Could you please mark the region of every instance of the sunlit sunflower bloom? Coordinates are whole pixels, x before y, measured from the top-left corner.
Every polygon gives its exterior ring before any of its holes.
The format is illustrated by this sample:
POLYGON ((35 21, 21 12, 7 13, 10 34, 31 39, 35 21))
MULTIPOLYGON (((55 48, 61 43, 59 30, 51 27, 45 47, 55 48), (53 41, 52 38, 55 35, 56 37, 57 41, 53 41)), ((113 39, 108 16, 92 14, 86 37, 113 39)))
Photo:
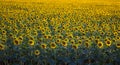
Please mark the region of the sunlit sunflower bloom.
POLYGON ((98 43, 99 41, 99 39, 95 39, 95 42, 98 43))
POLYGON ((81 38, 79 36, 75 36, 76 40, 77 39, 81 38))
POLYGON ((69 37, 68 38, 72 39, 73 37, 73 35, 71 34, 67 36, 69 37))
POLYGON ((48 35, 44 35, 44 38, 47 39, 48 39, 48 35))
POLYGON ((82 44, 82 40, 78 40, 78 44, 81 45, 82 44))
POLYGON ((33 32, 33 35, 37 36, 39 34, 36 32, 37 31, 33 32))
POLYGON ((116 42, 117 41, 114 37, 112 40, 112 42, 116 42))
POLYGON ((61 41, 61 39, 56 39, 56 43, 60 43, 61 41))
POLYGON ((118 36, 118 32, 116 31, 112 34, 114 34, 114 36, 118 36))
POLYGON ((118 36, 115 37, 116 40, 120 40, 120 37, 118 36))
POLYGON ((3 37, 2 42, 5 43, 6 41, 5 37, 4 39, 3 37))
POLYGON ((50 46, 53 50, 54 49, 56 48, 56 44, 55 43, 51 43, 50 46))
POLYGON ((45 44, 41 44, 41 48, 46 49, 47 45, 45 44))
POLYGON ((5 35, 6 33, 5 29, 4 31, 3 29, 2 34, 5 35))
POLYGON ((78 49, 78 45, 74 44, 72 46, 73 49, 78 49))
POLYGON ((62 38, 64 37, 60 34, 56 36, 58 37, 57 38, 63 39, 62 38))
POLYGON ((17 38, 15 38, 13 42, 15 46, 16 45, 20 45, 20 40, 17 38))
POLYGON ((32 46, 35 44, 34 41, 35 40, 29 40, 28 44, 32 46))
POLYGON ((4 50, 5 49, 5 45, 4 45, 0 43, 0 50, 4 50))
POLYGON ((40 56, 40 51, 39 50, 35 50, 34 53, 34 54, 38 56, 39 54, 40 56))
POLYGON ((51 35, 50 35, 48 35, 48 39, 50 39, 51 41, 52 37, 51 35))
POLYGON ((67 38, 65 38, 64 41, 69 42, 69 39, 67 38))
POLYGON ((66 47, 68 45, 66 41, 63 40, 62 42, 62 46, 66 47))
POLYGON ((120 48, 120 43, 117 43, 116 46, 118 48, 120 48))
POLYGON ((13 38, 13 34, 11 32, 9 35, 10 38, 13 38))
POLYGON ((20 35, 18 39, 21 41, 23 41, 23 37, 21 36, 20 35))
POLYGON ((111 41, 110 40, 106 40, 105 42, 107 46, 111 46, 111 41))
POLYGON ((71 39, 73 40, 70 40, 70 42, 71 44, 75 44, 75 40, 71 39))
POLYGON ((97 45, 100 49, 101 48, 103 47, 103 43, 102 42, 98 42, 97 45))
POLYGON ((33 40, 35 39, 31 36, 29 36, 29 40, 33 40))
POLYGON ((90 46, 89 42, 85 42, 85 47, 89 48, 88 47, 90 46))

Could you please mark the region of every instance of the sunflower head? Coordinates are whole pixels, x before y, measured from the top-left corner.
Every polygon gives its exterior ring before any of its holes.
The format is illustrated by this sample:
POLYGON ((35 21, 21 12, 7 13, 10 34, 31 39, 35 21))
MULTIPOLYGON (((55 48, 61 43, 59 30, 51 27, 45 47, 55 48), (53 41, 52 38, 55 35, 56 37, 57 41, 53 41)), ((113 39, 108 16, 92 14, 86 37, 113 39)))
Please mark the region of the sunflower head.
POLYGON ((80 44, 82 44, 82 40, 78 40, 78 44, 82 45, 80 44))
POLYGON ((90 43, 89 42, 85 42, 85 47, 89 48, 90 47, 90 43))
POLYGON ((117 43, 116 46, 118 48, 120 48, 120 43, 117 43))
POLYGON ((35 50, 34 53, 34 54, 38 56, 39 54, 40 56, 40 51, 39 50, 35 50))
POLYGON ((18 39, 21 41, 23 40, 23 37, 21 36, 20 35, 18 39))
POLYGON ((28 44, 32 46, 34 45, 34 40, 29 40, 28 44))
POLYGON ((5 29, 4 31, 3 29, 2 34, 5 35, 6 33, 5 29))
POLYGON ((73 49, 78 49, 78 45, 74 44, 72 46, 73 49))
POLYGON ((106 40, 105 42, 108 47, 111 46, 111 41, 110 40, 106 40))
POLYGON ((53 50, 54 49, 56 48, 56 44, 55 43, 51 43, 50 46, 53 50))
POLYGON ((41 44, 41 48, 46 49, 47 45, 45 44, 41 44))
POLYGON ((61 39, 57 39, 56 42, 56 43, 60 43, 61 41, 61 39))
POLYGON ((70 42, 71 44, 75 44, 75 40, 71 39, 73 40, 70 40, 70 42))
POLYGON ((119 48, 120 48, 120 41, 116 41, 116 47, 119 48))
POLYGON ((13 42, 15 46, 16 45, 20 45, 20 40, 17 38, 15 38, 13 42))
POLYGON ((103 43, 102 42, 98 42, 97 45, 100 49, 101 48, 103 47, 103 43))
POLYGON ((66 41, 62 41, 62 46, 66 47, 68 45, 66 41))
POLYGON ((5 45, 4 45, 0 43, 0 50, 4 50, 5 49, 5 45))

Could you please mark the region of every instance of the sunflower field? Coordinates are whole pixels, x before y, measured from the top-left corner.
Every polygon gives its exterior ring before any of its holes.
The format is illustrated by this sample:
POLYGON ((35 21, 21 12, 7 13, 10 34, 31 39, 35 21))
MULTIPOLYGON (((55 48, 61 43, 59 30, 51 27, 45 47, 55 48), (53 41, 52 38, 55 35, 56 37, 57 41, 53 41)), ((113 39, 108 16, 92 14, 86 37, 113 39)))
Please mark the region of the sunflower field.
POLYGON ((120 65, 120 0, 68 0, 35 0, 37 1, 31 0, 0 0, 0 65, 120 65))

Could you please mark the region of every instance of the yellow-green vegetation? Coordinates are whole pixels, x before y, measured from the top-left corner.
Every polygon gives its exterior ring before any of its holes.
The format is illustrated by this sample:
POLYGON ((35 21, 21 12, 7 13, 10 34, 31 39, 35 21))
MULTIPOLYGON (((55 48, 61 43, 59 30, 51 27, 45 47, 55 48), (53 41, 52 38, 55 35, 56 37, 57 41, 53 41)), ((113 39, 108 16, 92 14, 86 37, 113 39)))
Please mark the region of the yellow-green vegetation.
POLYGON ((120 65, 120 0, 67 0, 23 0, 2 0, 4 1, 0 1, 0 65, 17 65, 15 64, 24 65, 55 65, 83 65, 87 64, 96 65, 120 65))

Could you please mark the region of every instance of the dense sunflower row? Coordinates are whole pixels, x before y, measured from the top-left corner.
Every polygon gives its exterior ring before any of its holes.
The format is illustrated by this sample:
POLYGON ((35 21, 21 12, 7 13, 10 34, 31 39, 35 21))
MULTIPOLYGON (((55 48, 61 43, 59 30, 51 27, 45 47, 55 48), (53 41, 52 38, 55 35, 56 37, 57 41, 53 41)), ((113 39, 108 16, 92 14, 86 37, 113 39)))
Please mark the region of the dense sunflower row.
POLYGON ((45 3, 41 2, 37 3, 33 2, 32 3, 26 2, 21 2, 23 3, 17 2, 3 2, 1 3, 0 4, 0 64, 17 64, 28 65, 32 64, 41 65, 49 65, 47 64, 54 65, 59 64, 64 65, 71 64, 75 65, 77 64, 79 65, 87 63, 88 64, 118 64, 120 63, 120 33, 120 10, 115 6, 120 7, 119 5, 110 5, 106 6, 93 4, 84 4, 72 3, 62 3, 62 6, 61 3, 45 3))

